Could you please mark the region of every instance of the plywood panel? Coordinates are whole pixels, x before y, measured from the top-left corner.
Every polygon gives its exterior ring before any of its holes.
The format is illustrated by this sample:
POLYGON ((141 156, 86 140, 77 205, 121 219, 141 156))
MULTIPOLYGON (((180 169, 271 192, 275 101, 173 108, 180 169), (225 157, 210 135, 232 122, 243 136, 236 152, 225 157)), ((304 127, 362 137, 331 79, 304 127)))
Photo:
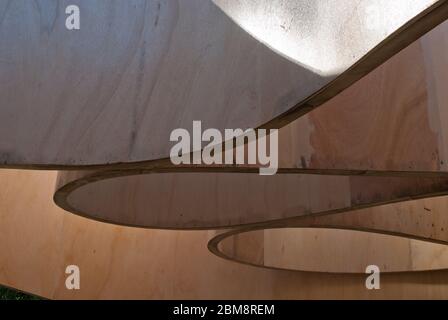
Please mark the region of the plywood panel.
POLYGON ((300 299, 334 298, 339 299, 351 298, 386 299, 390 298, 441 299, 448 297, 447 271, 411 274, 385 275, 381 277, 382 290, 369 292, 364 286, 365 276, 357 275, 334 275, 266 270, 245 266, 219 259, 208 253, 204 246, 211 235, 208 231, 191 232, 146 230, 116 226, 95 222, 66 213, 55 206, 50 200, 56 173, 44 172, 0 170, 1 187, 0 195, 0 283, 49 298, 75 299, 79 298, 202 299, 300 299), (69 264, 77 264, 81 269, 81 291, 66 291, 64 269, 69 264))
POLYGON ((0 163, 4 166, 61 167, 114 164, 118 166, 133 162, 157 160, 169 157, 171 131, 177 128, 190 128, 193 120, 202 120, 204 126, 221 129, 266 126, 280 127, 324 102, 335 95, 423 34, 446 19, 448 11, 447 1, 428 0, 391 2, 383 0, 360 0, 348 2, 343 6, 333 0, 305 1, 282 1, 282 5, 273 6, 270 1, 244 1, 236 3, 227 1, 174 0, 159 2, 147 0, 119 1, 83 0, 33 1, 3 1, 0 5, 1 28, 0 33, 0 94, 3 102, 0 109, 0 163), (81 30, 70 31, 65 28, 65 7, 78 4, 82 15, 81 30), (372 11, 377 12, 381 24, 368 21, 372 11))

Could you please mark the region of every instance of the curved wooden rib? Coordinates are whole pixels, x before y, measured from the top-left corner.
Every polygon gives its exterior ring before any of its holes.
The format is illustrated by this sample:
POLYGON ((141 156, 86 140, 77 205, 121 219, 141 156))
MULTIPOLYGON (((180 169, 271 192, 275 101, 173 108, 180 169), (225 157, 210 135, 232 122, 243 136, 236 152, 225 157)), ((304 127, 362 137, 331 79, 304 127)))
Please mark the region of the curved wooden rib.
POLYGON ((281 5, 275 6, 269 1, 206 1, 198 0, 157 2, 146 0, 104 2, 100 0, 73 0, 70 4, 79 6, 82 14, 81 31, 68 31, 65 27, 65 1, 22 1, 3 1, 0 5, 0 51, 0 96, 2 100, 0 111, 0 163, 4 166, 59 168, 92 165, 115 165, 166 158, 169 154, 169 134, 175 128, 188 128, 194 120, 202 120, 204 126, 216 128, 279 127, 304 114, 335 95, 417 38, 447 18, 448 2, 443 0, 398 1, 368 0, 351 1, 343 6, 330 0, 283 0, 281 5), (381 23, 370 22, 372 11, 381 23))
POLYGON ((267 223, 262 226, 218 232, 210 241, 208 246, 210 251, 223 258, 255 266, 276 269, 333 273, 364 273, 368 265, 378 265, 383 273, 424 271, 444 269, 448 268, 448 219, 445 214, 448 202, 445 197, 394 204, 326 216, 298 218, 276 223, 267 223), (411 243, 404 239, 412 239, 411 243))
POLYGON ((66 210, 103 221, 126 225, 156 228, 224 228, 237 225, 255 224, 307 215, 342 211, 393 202, 445 194, 448 190, 446 183, 446 150, 447 134, 443 106, 448 99, 440 89, 444 83, 447 58, 439 54, 448 48, 448 23, 445 23, 406 49, 342 94, 304 117, 279 130, 279 152, 280 174, 273 177, 262 177, 257 175, 258 168, 241 166, 213 167, 173 166, 169 161, 144 168, 124 171, 82 171, 60 172, 55 197, 56 203, 66 210), (319 176, 301 175, 296 173, 319 173, 319 176), (350 174, 351 176, 331 176, 334 174, 350 174))
POLYGON ((343 229, 343 226, 338 225, 334 227, 294 227, 278 229, 266 229, 262 231, 250 231, 243 233, 228 235, 215 239, 209 244, 210 251, 223 258, 249 265, 267 268, 294 271, 329 273, 353 273, 364 274, 369 266, 377 266, 382 273, 396 273, 430 271, 448 269, 448 253, 446 244, 439 244, 379 233, 359 231, 358 226, 354 229, 343 229))

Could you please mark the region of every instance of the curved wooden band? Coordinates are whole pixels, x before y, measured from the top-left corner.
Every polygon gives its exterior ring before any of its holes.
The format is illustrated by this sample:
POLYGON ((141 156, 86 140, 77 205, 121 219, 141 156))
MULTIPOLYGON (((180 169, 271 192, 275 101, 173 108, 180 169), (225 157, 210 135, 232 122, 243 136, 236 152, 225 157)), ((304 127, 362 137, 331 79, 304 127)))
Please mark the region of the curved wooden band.
POLYGON ((448 219, 445 214, 448 203, 446 197, 387 205, 333 215, 295 219, 278 223, 267 223, 263 226, 244 228, 218 232, 211 239, 208 246, 210 251, 223 258, 250 265, 275 269, 302 271, 336 273, 365 273, 367 267, 371 265, 378 266, 383 273, 428 271, 448 269, 448 219))

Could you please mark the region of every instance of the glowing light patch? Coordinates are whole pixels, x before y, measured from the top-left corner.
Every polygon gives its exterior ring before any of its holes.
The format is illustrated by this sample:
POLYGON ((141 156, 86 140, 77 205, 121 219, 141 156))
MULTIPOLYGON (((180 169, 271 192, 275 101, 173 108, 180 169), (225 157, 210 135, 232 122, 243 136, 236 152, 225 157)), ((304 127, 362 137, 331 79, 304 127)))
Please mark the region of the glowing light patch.
POLYGON ((349 1, 333 0, 279 0, 275 1, 267 0, 213 0, 216 5, 247 32, 273 50, 305 68, 323 76, 334 76, 344 71, 405 23, 436 2, 436 0, 418 0, 414 1, 404 0, 353 0, 349 1))

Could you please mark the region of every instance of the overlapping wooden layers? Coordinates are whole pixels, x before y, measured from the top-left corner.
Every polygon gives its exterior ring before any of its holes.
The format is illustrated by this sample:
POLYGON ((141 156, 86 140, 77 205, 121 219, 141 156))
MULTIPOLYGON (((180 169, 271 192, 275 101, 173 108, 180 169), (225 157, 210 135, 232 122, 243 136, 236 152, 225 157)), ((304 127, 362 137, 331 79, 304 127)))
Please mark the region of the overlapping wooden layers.
POLYGON ((55 200, 64 209, 99 220, 125 225, 155 228, 183 228, 190 229, 225 228, 230 226, 254 224, 316 214, 333 213, 386 203, 446 194, 446 184, 447 116, 444 107, 448 99, 445 94, 444 86, 448 61, 444 53, 448 48, 448 24, 442 24, 334 99, 279 131, 279 174, 271 177, 258 176, 258 166, 175 166, 168 160, 164 163, 130 170, 80 171, 60 172, 55 200))

